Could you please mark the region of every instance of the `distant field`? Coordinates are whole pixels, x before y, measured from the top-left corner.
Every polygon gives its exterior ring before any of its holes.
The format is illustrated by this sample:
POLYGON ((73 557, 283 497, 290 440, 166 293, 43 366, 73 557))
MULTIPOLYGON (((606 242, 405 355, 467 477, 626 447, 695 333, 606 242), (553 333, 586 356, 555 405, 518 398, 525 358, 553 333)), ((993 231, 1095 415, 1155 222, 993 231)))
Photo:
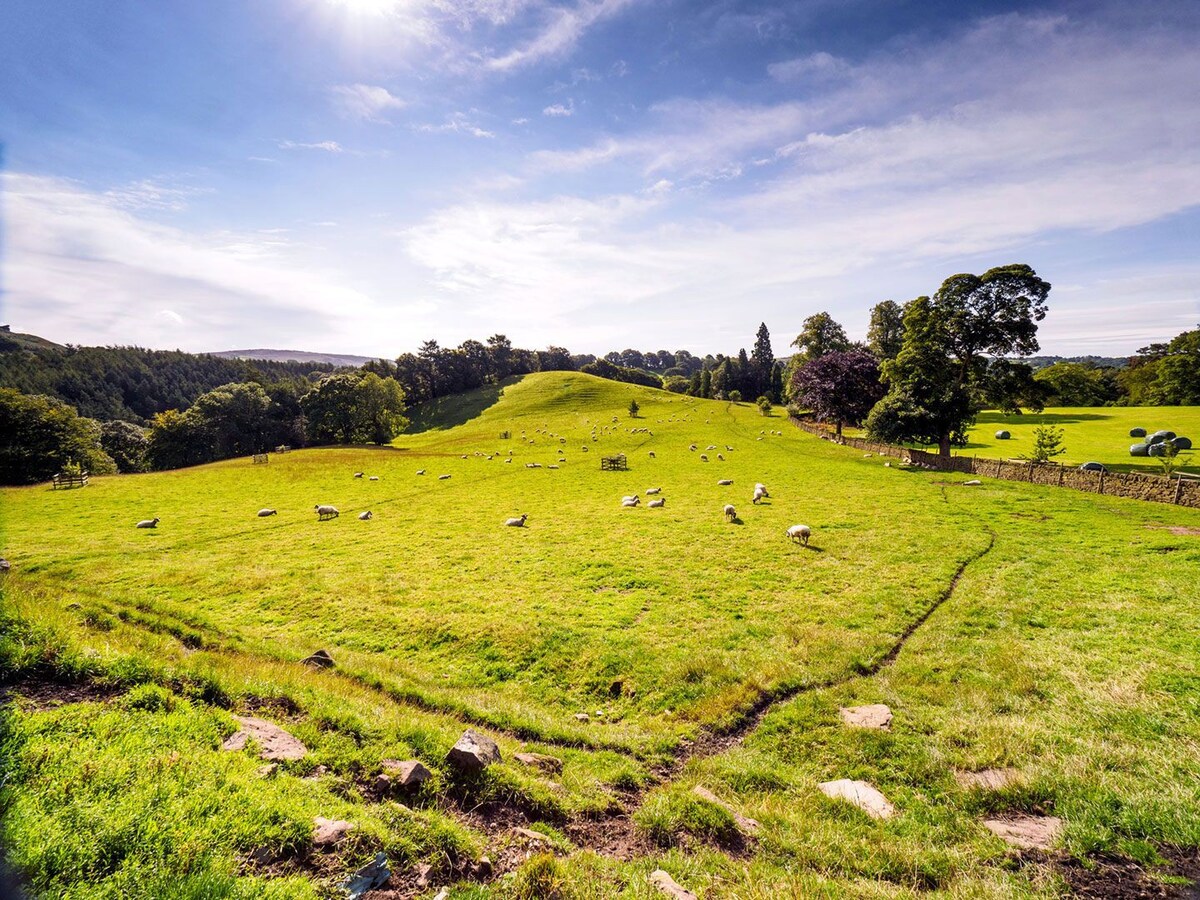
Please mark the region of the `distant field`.
MULTIPOLYGON (((981 412, 976 425, 968 431, 969 445, 954 450, 955 454, 1000 458, 1017 458, 1030 453, 1033 446, 1033 430, 1040 425, 1053 425, 1063 429, 1066 453, 1054 459, 1065 464, 1080 464, 1090 461, 1097 461, 1116 471, 1161 473, 1161 465, 1154 459, 1130 457, 1128 449, 1137 439, 1128 436, 1131 428, 1142 427, 1149 433, 1159 430, 1169 430, 1190 438, 1200 447, 1200 407, 1052 407, 1040 414, 1028 413, 1012 416, 991 411, 981 412), (1010 440, 998 440, 993 436, 1001 429, 1011 432, 1010 440)), ((1200 453, 1189 451, 1179 455, 1181 471, 1200 474, 1200 453)), ((847 430, 847 434, 862 434, 856 430, 847 430)))
MULTIPOLYGON (((1065 889, 1060 862, 1106 851, 1153 865, 1168 848, 1200 846, 1200 683, 1199 512, 991 479, 967 488, 959 475, 913 471, 817 439, 749 405, 704 401, 569 373, 546 373, 413 411, 414 428, 391 447, 314 449, 150 475, 97 478, 85 490, 4 489, 1 552, 14 566, 0 586, 0 676, 22 696, 0 720, 0 841, 46 895, 78 897, 316 897, 381 849, 393 863, 395 897, 429 896, 448 883, 455 898, 656 897, 646 875, 661 866, 703 897, 1054 897, 1065 889), (237 727, 229 714, 251 712, 285 724, 311 751, 264 778, 253 755, 217 749, 237 727), (1055 813, 1066 822, 1054 856, 1020 865, 980 818, 1024 811, 1055 813), (505 760, 475 781, 454 776, 444 755, 468 724, 496 737, 505 760), (885 824, 821 797, 815 785, 839 777, 873 781, 901 814, 885 824), (434 778, 401 806, 382 798, 372 782, 387 759, 421 759, 434 778), (896 713, 891 732, 853 730, 840 725, 839 705, 882 702, 896 713), (336 852, 311 847, 312 818, 348 818, 360 827, 336 852), (1020 781, 997 793, 964 789, 954 772, 1011 766, 1020 781), (763 826, 747 845, 729 814, 690 793, 702 784, 763 826), (524 749, 562 759, 561 773, 538 772, 513 760, 524 749), (661 486, 666 507, 621 509, 620 497, 661 486), (338 661, 331 673, 298 664, 319 647, 338 661), (600 456, 626 453, 629 472, 600 472, 600 456), (807 549, 783 535, 794 522, 813 527, 807 549), (548 836, 529 860, 519 825, 548 836), (471 873, 481 853, 511 879, 471 873), (755 481, 768 484, 771 499, 755 506, 749 498, 755 481), (315 503, 339 506, 341 517, 318 523, 315 503), (417 864, 432 866, 431 888, 416 888, 417 864), (136 530, 135 521, 158 516, 158 529, 136 530), (525 529, 501 524, 525 512, 525 529)), ((1060 410, 1073 460, 1101 459, 1093 447, 1135 424, 1197 434, 1197 410, 1060 410)), ((1003 451, 1016 456, 1036 419, 1024 416, 1003 451)))

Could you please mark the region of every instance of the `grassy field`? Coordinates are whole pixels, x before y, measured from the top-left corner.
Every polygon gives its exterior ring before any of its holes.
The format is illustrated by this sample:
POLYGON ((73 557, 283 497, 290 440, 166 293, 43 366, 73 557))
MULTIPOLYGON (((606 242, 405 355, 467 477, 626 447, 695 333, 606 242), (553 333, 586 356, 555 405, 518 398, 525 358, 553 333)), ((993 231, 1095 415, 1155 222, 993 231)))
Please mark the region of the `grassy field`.
MULTIPOLYGON (((994 411, 984 411, 969 432, 967 447, 954 449, 956 454, 996 458, 1018 458, 1030 455, 1034 442, 1034 429, 1043 424, 1063 429, 1065 454, 1055 458, 1056 462, 1073 465, 1096 460, 1114 471, 1160 473, 1163 469, 1156 459, 1130 457, 1128 448, 1139 439, 1129 437, 1129 431, 1136 427, 1146 428, 1148 434, 1160 430, 1169 430, 1190 438, 1200 447, 1200 407, 1053 407, 1039 414, 1004 415, 994 411), (1001 430, 1010 431, 1011 439, 998 441, 994 435, 1001 430)), ((1179 453, 1179 470, 1200 475, 1200 456, 1194 450, 1179 453)), ((846 433, 861 436, 861 430, 847 429, 846 433)))
MULTIPOLYGON (((18 687, 0 722, 0 840, 43 893, 69 897, 317 896, 380 849, 392 860, 397 896, 415 895, 419 863, 457 896, 655 896, 645 876, 659 865, 704 897, 851 896, 1049 897, 1064 888, 1054 861, 1116 852, 1148 864, 1200 843, 1200 635, 1196 631, 1200 516, 1194 511, 1002 482, 964 488, 959 477, 904 470, 815 439, 750 405, 703 401, 567 373, 548 373, 413 412, 414 432, 387 448, 319 449, 151 475, 98 478, 85 490, 12 489, 3 491, 5 576, 0 675, 18 687), (217 749, 247 710, 285 724, 312 752, 265 779, 254 756, 217 749), (985 812, 1052 811, 1066 821, 1057 857, 1017 857, 979 824, 985 812), (454 776, 443 757, 468 723, 496 737, 505 761, 469 782, 454 776), (815 784, 840 777, 872 780, 901 811, 885 824, 822 797, 815 784), (435 776, 402 806, 371 787, 383 759, 422 759, 435 776), (897 716, 890 733, 841 727, 839 705, 886 701, 897 716), (353 820, 358 827, 336 853, 315 852, 308 839, 314 815, 353 820), (962 789, 953 773, 992 766, 1015 767, 1021 780, 998 793, 962 789), (763 824, 757 840, 741 842, 729 814, 689 793, 700 783, 763 824), (524 749, 563 759, 563 773, 549 776, 512 761, 524 749), (665 508, 622 509, 620 497, 662 486, 665 508), (546 834, 549 853, 526 858, 517 823, 546 834), (333 672, 313 671, 298 661, 322 647, 338 662, 333 672), (814 529, 808 548, 789 543, 783 531, 799 521, 814 529), (625 452, 629 471, 600 472, 599 456, 625 452), (470 867, 485 852, 506 876, 494 879, 470 867), (315 503, 339 506, 341 517, 318 523, 315 503), (769 485, 769 501, 749 502, 756 481, 769 485), (627 834, 625 850, 614 852, 605 832, 627 834), (157 530, 135 530, 136 520, 158 516, 157 530), (525 512, 525 529, 502 525, 525 512)), ((1167 426, 1190 433, 1173 409, 1167 426)))

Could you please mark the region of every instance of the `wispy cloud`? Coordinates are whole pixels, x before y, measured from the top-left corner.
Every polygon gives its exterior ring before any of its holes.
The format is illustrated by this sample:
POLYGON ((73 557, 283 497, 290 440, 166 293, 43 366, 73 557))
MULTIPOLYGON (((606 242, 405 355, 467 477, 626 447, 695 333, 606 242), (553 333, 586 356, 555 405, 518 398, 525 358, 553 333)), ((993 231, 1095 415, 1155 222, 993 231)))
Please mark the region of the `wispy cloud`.
POLYGON ((484 129, 469 119, 464 113, 456 112, 451 115, 441 124, 426 123, 414 125, 413 130, 422 133, 438 134, 443 133, 460 133, 476 138, 495 138, 494 132, 484 129))
POLYGON ((542 111, 542 116, 553 117, 569 117, 573 115, 574 111, 574 105, 571 100, 566 104, 555 104, 545 107, 542 111))
POLYGON ((338 154, 345 152, 345 149, 339 142, 330 140, 318 142, 297 142, 289 140, 279 141, 277 145, 280 149, 291 150, 315 150, 338 154))
POLYGON ((576 6, 568 8, 561 7, 546 9, 545 14, 548 21, 535 37, 523 46, 502 55, 486 59, 486 67, 498 71, 507 71, 562 55, 574 47, 583 34, 596 22, 615 15, 630 5, 635 0, 581 0, 576 6))
POLYGON ((106 190, 104 196, 116 206, 131 210, 159 210, 179 212, 186 209, 191 198, 207 193, 211 193, 211 189, 173 183, 166 183, 157 179, 141 179, 116 188, 106 190))
POLYGON ((772 78, 784 82, 810 78, 824 79, 844 75, 850 72, 850 65, 844 60, 833 56, 826 52, 822 51, 807 56, 769 65, 768 72, 772 78))
POLYGON ((336 107, 343 116, 356 120, 380 123, 387 123, 386 113, 390 110, 398 110, 405 107, 405 102, 393 95, 385 87, 358 83, 356 84, 335 86, 332 91, 336 107))

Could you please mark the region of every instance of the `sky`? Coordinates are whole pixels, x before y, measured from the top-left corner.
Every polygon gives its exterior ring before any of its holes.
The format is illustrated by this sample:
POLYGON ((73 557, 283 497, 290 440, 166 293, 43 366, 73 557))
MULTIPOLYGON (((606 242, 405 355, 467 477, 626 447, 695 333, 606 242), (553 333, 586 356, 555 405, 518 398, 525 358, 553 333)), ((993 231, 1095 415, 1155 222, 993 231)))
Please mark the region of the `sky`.
POLYGON ((432 339, 447 347, 502 332, 517 346, 599 354, 622 349, 736 353, 765 321, 781 356, 808 316, 825 310, 862 340, 873 304, 933 293, 947 276, 1021 261, 1053 285, 1040 334, 1043 353, 1124 355, 1200 324, 1200 2, 1001 2, 978 0, 795 0, 785 4, 656 0, 6 0, 0 4, 0 322, 60 342, 200 351, 268 347, 393 357, 432 339))

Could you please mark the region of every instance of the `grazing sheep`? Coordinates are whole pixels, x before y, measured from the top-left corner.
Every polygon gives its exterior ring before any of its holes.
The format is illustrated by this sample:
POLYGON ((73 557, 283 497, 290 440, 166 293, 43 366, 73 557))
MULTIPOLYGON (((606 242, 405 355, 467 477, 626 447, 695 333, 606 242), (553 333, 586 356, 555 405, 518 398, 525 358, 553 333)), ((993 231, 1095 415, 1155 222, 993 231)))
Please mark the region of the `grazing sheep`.
POLYGON ((160 520, 158 517, 148 520, 139 521, 136 525, 137 528, 156 528, 160 520))
POLYGON ((451 478, 451 474, 444 474, 438 476, 439 480, 445 480, 451 478))
POLYGON ((700 458, 700 460, 704 462, 709 462, 708 458, 706 454, 701 454, 699 458, 700 458))
POLYGON ((416 472, 417 476, 422 476, 426 474, 426 470, 425 469, 421 469, 416 472))
POLYGON ((792 541, 801 543, 802 545, 807 546, 811 533, 809 526, 801 524, 796 524, 787 529, 786 534, 792 541))
POLYGON ((759 501, 769 496, 764 489, 756 488, 753 494, 752 501, 753 505, 758 505, 759 501))
POLYGON ((364 473, 362 472, 356 472, 353 477, 356 478, 362 478, 364 477, 364 473))
POLYGON ((523 514, 519 517, 513 518, 508 518, 503 525, 511 527, 524 527, 527 518, 527 514, 523 514))
POLYGON ((660 497, 650 501, 647 503, 648 508, 660 508, 665 506, 665 498, 660 497))
POLYGON ((277 515, 276 509, 270 508, 263 508, 258 511, 257 516, 260 517, 265 517, 277 515))
POLYGON ((552 469, 556 470, 560 468, 558 465, 552 465, 554 464, 546 466, 548 469, 552 469))
POLYGON ((731 446, 727 445, 726 444, 725 449, 728 452, 733 452, 734 450, 735 449, 731 446))
POLYGON ((380 480, 379 476, 369 476, 369 481, 375 482, 380 480))
POLYGON ((718 481, 718 486, 729 486, 733 484, 733 479, 722 479, 718 481))
POLYGON ((693 443, 689 446, 689 450, 691 451, 695 451, 698 449, 697 445, 693 443))
POLYGON ((362 512, 358 515, 358 520, 366 521, 370 520, 374 517, 370 510, 362 512))
POLYGON ((648 495, 653 495, 661 493, 662 489, 661 487, 651 488, 646 490, 645 493, 648 495))
POLYGON ((648 454, 649 458, 656 458, 655 456, 655 452, 653 451, 649 451, 648 454))
POLYGON ((505 464, 506 463, 510 463, 512 462, 512 458, 511 457, 504 459, 505 464))
POLYGON ((737 517, 736 508, 730 504, 726 504, 723 509, 724 515, 728 521, 733 522, 737 517))
POLYGON ((329 505, 321 505, 319 504, 314 506, 314 510, 318 513, 319 521, 339 516, 339 512, 336 507, 329 505))

